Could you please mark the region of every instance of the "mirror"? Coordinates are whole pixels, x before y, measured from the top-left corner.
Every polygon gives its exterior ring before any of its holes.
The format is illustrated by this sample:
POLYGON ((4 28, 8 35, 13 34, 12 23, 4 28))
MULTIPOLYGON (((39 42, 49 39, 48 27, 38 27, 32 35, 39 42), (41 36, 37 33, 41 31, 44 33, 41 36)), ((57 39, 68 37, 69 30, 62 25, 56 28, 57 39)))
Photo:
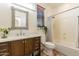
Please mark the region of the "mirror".
POLYGON ((28 27, 28 12, 23 10, 12 7, 12 29, 27 29, 28 27))

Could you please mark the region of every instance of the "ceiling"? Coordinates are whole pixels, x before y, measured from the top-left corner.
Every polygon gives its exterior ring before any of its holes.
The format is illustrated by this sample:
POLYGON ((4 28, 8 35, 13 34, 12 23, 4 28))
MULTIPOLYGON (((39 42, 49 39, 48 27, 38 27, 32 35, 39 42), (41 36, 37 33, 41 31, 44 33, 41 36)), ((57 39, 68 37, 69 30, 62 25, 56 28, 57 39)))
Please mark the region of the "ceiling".
POLYGON ((52 8, 56 8, 64 4, 65 3, 46 3, 46 5, 50 6, 52 8))

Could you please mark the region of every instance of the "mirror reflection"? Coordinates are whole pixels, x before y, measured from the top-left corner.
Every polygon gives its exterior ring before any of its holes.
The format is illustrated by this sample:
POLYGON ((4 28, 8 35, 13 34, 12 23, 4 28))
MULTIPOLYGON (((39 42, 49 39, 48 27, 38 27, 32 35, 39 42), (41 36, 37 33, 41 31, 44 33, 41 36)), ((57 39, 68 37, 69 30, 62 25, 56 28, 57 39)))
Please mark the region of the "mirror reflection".
POLYGON ((27 22, 28 18, 28 12, 27 12, 23 10, 22 10, 12 7, 12 15, 13 19, 12 24, 12 28, 19 29, 17 28, 21 29, 25 29, 23 28, 27 29, 27 24, 28 26, 27 22))

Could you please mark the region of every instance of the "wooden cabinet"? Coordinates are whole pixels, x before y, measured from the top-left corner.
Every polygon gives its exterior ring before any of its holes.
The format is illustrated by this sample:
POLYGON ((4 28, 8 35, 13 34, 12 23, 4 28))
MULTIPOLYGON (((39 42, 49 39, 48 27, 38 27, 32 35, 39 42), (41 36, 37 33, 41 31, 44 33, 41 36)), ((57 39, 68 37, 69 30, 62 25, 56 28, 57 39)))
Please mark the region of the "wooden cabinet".
POLYGON ((24 40, 20 40, 16 41, 12 41, 11 44, 11 55, 14 56, 23 56, 24 54, 24 40))
POLYGON ((40 56, 40 37, 34 37, 36 38, 31 38, 18 40, 8 42, 0 43, 0 56, 4 55, 9 56, 7 55, 14 56, 31 56, 29 55, 36 56, 40 56))

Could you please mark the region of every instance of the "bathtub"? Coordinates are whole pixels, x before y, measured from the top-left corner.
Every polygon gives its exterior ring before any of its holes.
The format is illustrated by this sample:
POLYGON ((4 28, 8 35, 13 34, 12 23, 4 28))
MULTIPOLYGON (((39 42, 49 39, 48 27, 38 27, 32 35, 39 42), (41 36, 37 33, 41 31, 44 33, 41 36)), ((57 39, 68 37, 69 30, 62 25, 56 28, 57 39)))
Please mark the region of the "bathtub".
POLYGON ((73 48, 60 44, 55 43, 56 47, 56 50, 62 53, 66 56, 79 56, 79 48, 73 48))

